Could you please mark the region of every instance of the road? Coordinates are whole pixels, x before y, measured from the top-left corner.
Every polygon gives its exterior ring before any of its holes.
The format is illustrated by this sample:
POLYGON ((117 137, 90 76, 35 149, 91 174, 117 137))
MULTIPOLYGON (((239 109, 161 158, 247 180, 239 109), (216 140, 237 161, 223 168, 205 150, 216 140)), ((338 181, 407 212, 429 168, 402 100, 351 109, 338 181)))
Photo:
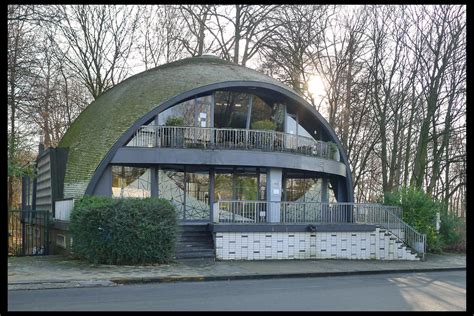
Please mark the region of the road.
POLYGON ((187 282, 129 285, 121 285, 114 287, 88 288, 76 288, 53 290, 8 291, 8 311, 100 311, 104 310, 125 311, 164 310, 276 310, 363 311, 391 311, 466 310, 466 271, 450 271, 444 272, 348 276, 313 278, 302 278, 193 282, 187 282))

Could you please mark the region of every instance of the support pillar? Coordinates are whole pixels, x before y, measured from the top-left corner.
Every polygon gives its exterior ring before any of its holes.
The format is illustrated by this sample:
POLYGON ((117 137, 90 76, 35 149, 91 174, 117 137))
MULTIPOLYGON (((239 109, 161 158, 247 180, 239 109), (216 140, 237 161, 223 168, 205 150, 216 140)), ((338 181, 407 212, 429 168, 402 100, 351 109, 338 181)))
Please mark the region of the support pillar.
POLYGON ((327 178, 322 178, 321 191, 321 202, 324 203, 328 203, 329 201, 329 179, 327 178))
MULTIPOLYGON (((267 201, 272 202, 270 201, 281 202, 282 190, 282 168, 269 168, 267 175, 267 201)), ((267 215, 267 222, 280 222, 280 203, 269 203, 269 207, 267 209, 268 214, 267 215)))
POLYGON ((150 168, 150 181, 151 197, 158 197, 159 193, 158 192, 158 168, 155 166, 150 168))

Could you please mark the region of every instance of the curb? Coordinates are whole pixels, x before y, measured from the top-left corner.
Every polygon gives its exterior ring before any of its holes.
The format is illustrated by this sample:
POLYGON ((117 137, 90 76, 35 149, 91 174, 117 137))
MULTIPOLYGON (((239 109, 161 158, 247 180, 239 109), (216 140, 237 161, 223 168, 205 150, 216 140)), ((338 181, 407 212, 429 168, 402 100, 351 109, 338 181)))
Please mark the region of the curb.
POLYGON ((195 276, 172 276, 140 278, 113 278, 109 280, 91 280, 79 281, 75 280, 67 281, 47 281, 8 283, 8 291, 25 290, 59 289, 70 288, 111 287, 121 285, 157 283, 190 282, 215 281, 245 280, 268 279, 293 278, 304 278, 325 277, 380 274, 397 273, 437 272, 450 271, 461 271, 466 270, 466 267, 452 267, 450 268, 432 268, 410 269, 397 269, 354 271, 326 272, 293 273, 279 274, 258 274, 236 275, 208 276, 199 275, 195 276))
POLYGON ((133 284, 158 283, 166 283, 188 281, 188 282, 203 281, 218 281, 241 280, 284 278, 326 277, 337 276, 364 275, 376 274, 399 273, 433 272, 454 271, 459 271, 466 270, 466 267, 455 267, 451 268, 426 268, 418 269, 378 270, 356 271, 326 272, 293 273, 281 274, 261 274, 217 276, 183 276, 140 278, 114 278, 109 281, 122 285, 133 284))

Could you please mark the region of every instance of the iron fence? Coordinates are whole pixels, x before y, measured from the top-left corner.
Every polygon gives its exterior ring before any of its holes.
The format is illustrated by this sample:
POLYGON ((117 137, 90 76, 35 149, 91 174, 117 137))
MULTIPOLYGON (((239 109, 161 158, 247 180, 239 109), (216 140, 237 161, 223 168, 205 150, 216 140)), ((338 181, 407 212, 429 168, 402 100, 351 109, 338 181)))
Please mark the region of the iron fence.
POLYGON ((50 215, 50 211, 30 210, 15 210, 11 211, 8 211, 8 256, 15 256, 45 255, 49 254, 49 235, 50 215))

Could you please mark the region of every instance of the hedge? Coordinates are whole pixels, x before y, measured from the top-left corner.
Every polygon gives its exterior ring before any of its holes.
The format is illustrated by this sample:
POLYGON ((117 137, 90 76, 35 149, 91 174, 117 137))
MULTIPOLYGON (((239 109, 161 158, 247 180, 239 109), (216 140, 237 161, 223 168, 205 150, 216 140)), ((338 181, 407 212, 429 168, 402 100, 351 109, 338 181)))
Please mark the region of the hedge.
POLYGON ((86 196, 76 202, 70 218, 70 231, 73 239, 72 248, 73 254, 92 263, 125 265, 125 264, 166 263, 171 261, 173 256, 178 224, 175 207, 169 201, 155 197, 142 199, 129 198, 125 199, 118 199, 107 197, 86 196))

